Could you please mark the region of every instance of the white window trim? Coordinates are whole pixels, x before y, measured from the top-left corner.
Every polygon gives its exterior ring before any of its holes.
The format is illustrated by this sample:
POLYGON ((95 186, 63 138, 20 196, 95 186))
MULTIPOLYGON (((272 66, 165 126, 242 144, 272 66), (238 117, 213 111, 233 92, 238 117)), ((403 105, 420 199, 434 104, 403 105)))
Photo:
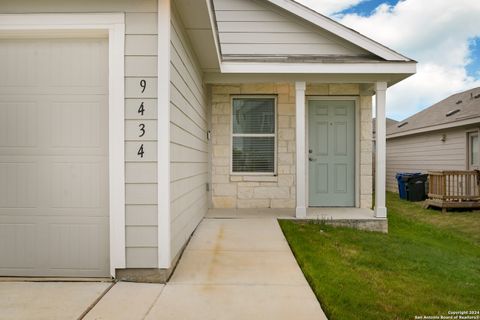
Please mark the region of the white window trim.
POLYGON ((258 95, 235 95, 231 96, 230 105, 231 114, 230 115, 230 145, 229 149, 230 155, 230 175, 235 176, 270 176, 275 177, 279 174, 277 173, 278 151, 278 113, 277 100, 278 100, 276 95, 264 95, 260 94, 258 95), (275 123, 274 134, 233 134, 233 99, 245 99, 266 98, 274 100, 274 115, 275 123), (266 137, 274 137, 274 172, 233 172, 233 137, 259 137, 261 136, 266 137))
MULTIPOLYGON (((466 156, 466 166, 467 170, 474 170, 478 168, 476 167, 480 167, 480 163, 476 165, 472 164, 471 161, 471 136, 477 134, 479 146, 478 147, 480 151, 480 129, 475 129, 477 130, 470 130, 466 132, 466 149, 467 153, 466 156)), ((480 158, 480 153, 479 156, 480 158)))
POLYGON ((108 76, 109 86, 109 197, 110 275, 115 278, 115 268, 125 268, 125 201, 124 150, 124 58, 125 18, 123 13, 87 14, 65 14, 0 14, 0 32, 14 31, 19 35, 39 31, 54 32, 56 36, 63 34, 67 36, 74 30, 77 37, 82 31, 89 32, 96 31, 108 33, 109 53, 109 72, 108 76))

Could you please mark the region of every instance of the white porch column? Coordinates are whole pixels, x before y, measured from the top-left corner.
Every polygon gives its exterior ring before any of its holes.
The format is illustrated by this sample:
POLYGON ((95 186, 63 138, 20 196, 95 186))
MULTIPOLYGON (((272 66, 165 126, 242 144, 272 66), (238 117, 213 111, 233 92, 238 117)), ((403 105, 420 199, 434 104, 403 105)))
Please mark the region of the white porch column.
POLYGON ((306 83, 301 81, 295 82, 296 96, 296 218, 306 218, 307 213, 306 178, 306 120, 305 111, 306 107, 305 102, 305 97, 306 83))
POLYGON ((380 218, 386 218, 387 214, 386 203, 385 199, 386 193, 386 119, 385 109, 386 107, 386 96, 387 82, 378 82, 375 84, 376 100, 376 136, 375 181, 375 217, 380 218))

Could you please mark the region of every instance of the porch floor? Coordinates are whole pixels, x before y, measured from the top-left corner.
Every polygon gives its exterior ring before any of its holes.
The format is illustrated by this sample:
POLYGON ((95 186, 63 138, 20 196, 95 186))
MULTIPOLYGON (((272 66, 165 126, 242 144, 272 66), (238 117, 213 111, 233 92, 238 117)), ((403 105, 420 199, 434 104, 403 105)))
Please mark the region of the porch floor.
MULTIPOLYGON (((376 218, 373 210, 361 208, 337 207, 311 207, 307 209, 307 219, 313 219, 317 220, 321 219, 328 220, 385 220, 382 218, 376 218)), ((211 218, 278 218, 282 219, 295 218, 295 209, 280 209, 266 208, 244 209, 229 209, 218 208, 209 210, 206 217, 211 218)))

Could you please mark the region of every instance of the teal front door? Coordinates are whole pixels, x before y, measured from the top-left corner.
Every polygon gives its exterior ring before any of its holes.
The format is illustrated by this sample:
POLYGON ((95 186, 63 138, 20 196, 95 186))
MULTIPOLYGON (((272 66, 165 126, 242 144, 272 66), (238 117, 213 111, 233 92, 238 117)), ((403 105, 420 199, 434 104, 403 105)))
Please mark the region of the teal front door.
POLYGON ((351 100, 309 100, 308 104, 309 114, 309 147, 308 151, 309 171, 309 206, 336 207, 334 206, 351 207, 355 206, 355 102, 351 100))

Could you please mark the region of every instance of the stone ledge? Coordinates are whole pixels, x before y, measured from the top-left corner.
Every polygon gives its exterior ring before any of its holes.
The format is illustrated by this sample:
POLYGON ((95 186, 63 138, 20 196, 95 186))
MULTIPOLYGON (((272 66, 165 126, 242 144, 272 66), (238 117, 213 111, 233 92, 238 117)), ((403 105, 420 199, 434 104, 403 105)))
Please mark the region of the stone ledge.
POLYGON ((356 229, 366 231, 378 232, 383 233, 388 233, 388 220, 386 219, 341 219, 337 220, 327 219, 290 219, 302 223, 309 223, 324 224, 336 227, 344 227, 356 229))

